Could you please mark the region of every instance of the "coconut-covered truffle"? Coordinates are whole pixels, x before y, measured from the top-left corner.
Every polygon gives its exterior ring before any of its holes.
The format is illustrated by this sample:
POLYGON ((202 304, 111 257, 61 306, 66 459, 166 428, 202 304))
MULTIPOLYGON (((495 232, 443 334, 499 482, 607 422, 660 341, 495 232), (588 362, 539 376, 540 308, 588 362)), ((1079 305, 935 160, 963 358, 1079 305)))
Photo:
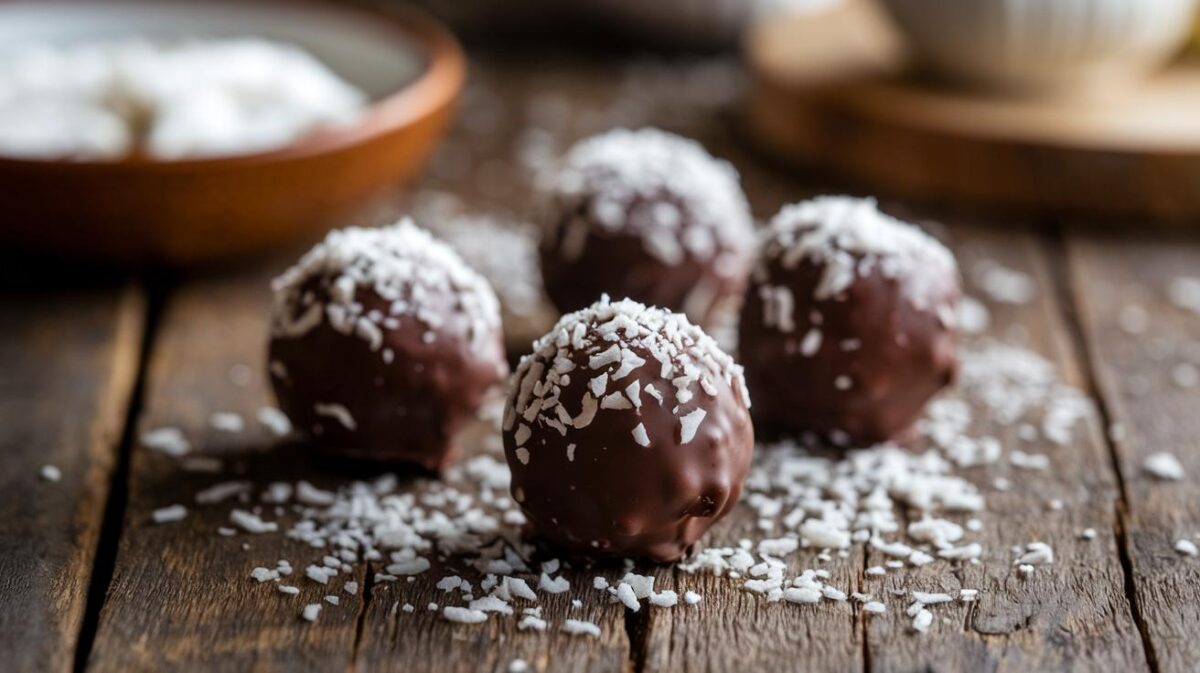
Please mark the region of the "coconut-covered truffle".
POLYGON ((512 491, 538 535, 573 555, 590 558, 641 557, 663 562, 680 558, 698 537, 736 504, 753 455, 753 431, 748 409, 750 402, 740 367, 706 334, 681 315, 628 300, 610 302, 606 296, 590 307, 564 316, 550 333, 533 343, 533 353, 523 358, 512 381, 503 422, 504 451, 512 471, 512 491))
POLYGON ((733 166, 711 156, 697 142, 650 128, 635 131, 617 129, 579 142, 568 151, 557 170, 542 186, 544 231, 541 249, 542 269, 548 294, 562 312, 589 306, 605 293, 683 312, 700 325, 710 326, 734 312, 745 284, 753 245, 753 219, 733 166))
POLYGON ((507 374, 497 298, 484 279, 465 265, 451 249, 406 220, 392 226, 375 229, 350 228, 334 231, 273 283, 275 295, 269 351, 270 376, 278 401, 295 426, 326 452, 354 458, 411 462, 436 471, 453 456, 453 434, 474 415, 488 390, 507 374))
POLYGON ((790 433, 814 432, 840 443, 852 440, 867 442, 884 440, 904 431, 918 416, 927 400, 952 380, 956 367, 956 307, 960 292, 958 266, 949 250, 919 229, 880 212, 872 199, 824 197, 786 207, 770 222, 746 296, 739 328, 739 348, 749 387, 756 392, 755 420, 769 428, 790 433))

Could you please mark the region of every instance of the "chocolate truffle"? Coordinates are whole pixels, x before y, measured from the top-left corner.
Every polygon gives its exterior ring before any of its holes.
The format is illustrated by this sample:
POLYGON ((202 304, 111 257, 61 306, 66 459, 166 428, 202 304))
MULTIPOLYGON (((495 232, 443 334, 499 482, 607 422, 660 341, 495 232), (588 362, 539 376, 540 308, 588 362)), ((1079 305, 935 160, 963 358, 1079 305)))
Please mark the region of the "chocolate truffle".
POLYGON ((588 307, 603 294, 628 298, 685 313, 695 323, 708 327, 735 316, 753 252, 753 222, 734 167, 711 156, 697 142, 650 128, 634 131, 619 129, 581 141, 569 150, 555 172, 541 184, 543 236, 541 246, 542 271, 549 296, 561 312, 588 307))
POLYGON ((280 405, 296 427, 327 453, 353 458, 409 462, 437 471, 452 458, 454 433, 475 414, 488 391, 508 374, 497 299, 488 284, 447 246, 406 220, 392 226, 375 229, 349 228, 333 232, 272 284, 275 292, 269 350, 270 377, 280 405))
POLYGON ((753 452, 753 431, 741 369, 711 338, 681 315, 627 300, 612 303, 605 297, 590 307, 564 316, 550 333, 533 343, 533 353, 523 358, 513 378, 502 426, 505 454, 512 471, 512 491, 536 532, 571 555, 584 558, 639 557, 666 562, 682 557, 693 542, 737 503, 753 452))
POLYGON ((880 441, 897 436, 912 424, 929 398, 952 380, 956 367, 956 307, 961 292, 955 257, 942 244, 915 227, 880 212, 872 199, 824 197, 786 207, 769 223, 746 295, 739 327, 739 350, 749 386, 756 394, 755 420, 765 429, 794 433, 812 432, 836 443, 880 441))

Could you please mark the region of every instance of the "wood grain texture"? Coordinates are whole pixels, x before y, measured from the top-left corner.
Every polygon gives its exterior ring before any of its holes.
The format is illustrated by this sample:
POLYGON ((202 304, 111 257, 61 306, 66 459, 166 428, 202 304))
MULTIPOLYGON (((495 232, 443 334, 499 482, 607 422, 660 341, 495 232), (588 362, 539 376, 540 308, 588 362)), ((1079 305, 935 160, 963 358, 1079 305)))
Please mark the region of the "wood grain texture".
POLYGON ((439 612, 429 610, 427 605, 463 605, 456 595, 438 590, 434 585, 442 576, 459 575, 477 587, 484 576, 455 559, 441 559, 414 582, 375 583, 363 622, 362 638, 356 665, 361 672, 394 671, 400 661, 407 672, 456 672, 491 671, 506 673, 514 660, 526 661, 532 671, 566 673, 583 670, 614 673, 634 670, 633 650, 626 631, 624 606, 609 602, 607 595, 592 589, 592 578, 598 574, 619 578, 616 570, 565 569, 560 575, 571 582, 570 592, 552 595, 538 591, 538 603, 513 600, 514 616, 492 616, 484 625, 462 625, 443 620, 439 612), (550 624, 545 632, 517 629, 521 608, 541 606, 542 617, 550 624), (564 619, 587 620, 600 626, 600 638, 567 634, 560 629, 564 619), (407 603, 415 607, 411 614, 398 608, 407 603), (571 606, 574 598, 582 599, 581 607, 571 606))
MULTIPOLYGON (((674 569, 659 569, 655 585, 674 590, 682 597, 685 591, 694 591, 704 598, 697 606, 680 605, 670 610, 649 609, 643 639, 645 651, 640 656, 645 671, 796 671, 830 672, 863 670, 865 665, 862 626, 858 607, 850 602, 838 604, 825 601, 818 605, 800 605, 784 602, 768 603, 764 596, 742 589, 742 581, 703 574, 688 574, 674 569)), ((829 570, 828 585, 850 591, 860 590, 863 566, 862 548, 855 546, 845 558, 834 556, 830 562, 818 563, 811 551, 790 555, 785 576, 794 577, 808 568, 829 570)), ((763 536, 756 528, 758 519, 753 509, 741 505, 699 542, 705 546, 736 546, 742 538, 757 539, 763 536)))
POLYGON ((12 289, 10 277, 0 301, 0 443, 0 579, 0 644, 6 670, 70 671, 83 616, 110 483, 138 365, 144 316, 143 295, 133 286, 85 290, 35 289, 33 285, 12 289), (38 478, 43 465, 59 467, 63 478, 56 483, 38 478))
POLYGON ((280 534, 219 536, 216 528, 229 525, 231 503, 202 507, 191 501, 195 492, 218 481, 247 478, 255 483, 255 496, 269 481, 305 478, 322 487, 336 481, 295 446, 278 442, 254 419, 257 409, 268 402, 264 365, 269 299, 268 278, 281 267, 267 263, 259 271, 191 282, 168 300, 148 365, 145 411, 136 423, 140 432, 164 426, 181 427, 194 448, 192 454, 224 458, 226 470, 222 475, 183 472, 178 460, 137 444, 133 449, 126 512, 114 573, 87 668, 94 671, 158 671, 181 670, 295 671, 344 669, 352 659, 361 594, 351 596, 341 590, 345 575, 323 587, 303 578, 303 566, 314 557, 313 550, 280 534), (277 559, 291 559, 298 571, 285 582, 302 588, 300 596, 283 596, 271 582, 259 584, 249 577, 254 566, 274 567, 277 559), (210 414, 220 411, 241 413, 247 426, 243 433, 223 432, 210 427, 210 414), (341 596, 341 606, 325 605, 317 624, 299 621, 303 605, 320 601, 327 593, 341 596), (189 507, 187 519, 173 523, 152 524, 152 511, 175 504, 189 507), (235 364, 247 366, 251 381, 245 386, 234 385, 230 373, 235 364))
MULTIPOLYGON (((893 598, 913 591, 957 593, 961 588, 980 590, 976 603, 951 603, 930 608, 936 620, 928 634, 915 635, 909 618, 899 613, 869 620, 867 635, 871 671, 948 671, 1149 670, 1146 657, 1124 588, 1125 579, 1117 549, 1116 503, 1119 497, 1118 484, 1101 432, 1099 415, 1090 413, 1075 426, 1071 442, 1058 446, 1041 435, 1033 442, 1019 438, 1017 423, 1005 426, 976 417, 971 431, 977 436, 993 435, 1006 446, 1005 458, 995 464, 961 471, 987 495, 987 510, 979 515, 983 530, 968 536, 984 545, 983 564, 960 564, 951 571, 942 563, 899 571, 867 582, 870 591, 903 611, 912 598, 893 598), (1011 547, 1035 541, 1047 542, 1055 549, 1054 565, 1038 567, 1028 580, 1016 573, 1011 547), (1013 447, 1050 457, 1049 470, 1016 470, 1006 459, 1013 447), (1096 530, 1095 540, 1082 540, 1079 533, 1088 527, 1096 530), (992 486, 997 477, 1012 484, 1004 492, 992 486), (1050 499, 1062 500, 1062 510, 1051 509, 1050 499)), ((989 228, 952 226, 949 239, 967 279, 981 262, 994 262, 1029 275, 1036 283, 1036 297, 1027 304, 989 304, 991 321, 987 333, 968 339, 968 344, 989 341, 1014 343, 1041 355, 1056 366, 1064 382, 1076 387, 1086 387, 1080 354, 1074 352, 1053 280, 1045 240, 1020 227, 1008 225, 989 228)), ((888 558, 874 551, 867 563, 881 566, 888 558)), ((967 294, 981 298, 986 295, 968 280, 967 294)))
POLYGON ((1168 283, 1179 277, 1200 278, 1200 241, 1179 239, 1148 240, 1143 237, 1092 237, 1075 230, 1066 237, 1072 291, 1100 395, 1113 425, 1112 440, 1123 479, 1126 498, 1124 547, 1130 562, 1135 600, 1157 670, 1174 672, 1193 671, 1200 656, 1200 562, 1175 552, 1173 548, 1179 538, 1195 540, 1200 532, 1200 495, 1193 477, 1200 472, 1200 386, 1192 382, 1182 372, 1200 370, 1200 314, 1184 310, 1167 300, 1168 283), (1165 481, 1149 475, 1142 466, 1147 456, 1164 451, 1175 455, 1188 473, 1183 481, 1165 481))

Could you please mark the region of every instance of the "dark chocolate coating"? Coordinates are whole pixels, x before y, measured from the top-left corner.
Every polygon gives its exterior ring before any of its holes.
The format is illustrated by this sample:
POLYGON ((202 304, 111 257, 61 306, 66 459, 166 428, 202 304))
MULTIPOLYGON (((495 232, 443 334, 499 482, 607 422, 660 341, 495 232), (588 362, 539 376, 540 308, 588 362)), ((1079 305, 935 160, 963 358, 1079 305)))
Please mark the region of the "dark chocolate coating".
MULTIPOLYGON (((765 431, 789 433, 813 432, 828 438, 843 433, 856 442, 873 443, 893 438, 905 431, 919 417, 928 399, 953 380, 957 365, 957 332, 931 308, 917 308, 903 294, 901 280, 886 277, 877 269, 856 278, 845 291, 825 302, 813 298, 823 269, 807 259, 788 270, 775 258, 756 272, 746 293, 739 328, 739 351, 747 383, 755 399, 754 418, 765 431), (790 288, 794 301, 794 330, 788 333, 764 324, 764 307, 760 292, 764 271, 766 284, 790 288), (822 332, 820 347, 811 357, 801 354, 801 342, 813 326, 822 332), (850 376, 851 388, 840 391, 834 383, 840 375, 850 376), (860 341, 858 348, 847 348, 847 339, 860 341), (820 314, 820 325, 813 322, 814 312, 820 314)), ((960 291, 956 275, 947 274, 937 284, 939 296, 931 298, 931 306, 956 304, 960 291)), ((917 269, 923 273, 942 273, 932 267, 917 269)))
MULTIPOLYGON (((641 234, 630 230, 611 231, 592 221, 590 200, 585 200, 565 212, 550 212, 550 224, 540 246, 541 269, 547 294, 560 312, 565 313, 589 306, 604 294, 617 298, 630 298, 645 304, 685 313, 694 324, 709 327, 720 322, 721 314, 734 312, 746 284, 749 259, 741 259, 733 272, 718 273, 715 259, 699 259, 686 252, 679 264, 668 264, 647 251, 641 234), (577 220, 587 221, 587 235, 580 255, 571 259, 564 257, 565 239, 570 222, 577 220), (688 306, 688 299, 698 287, 703 289, 695 295, 694 306, 688 306)), ((675 205, 684 218, 683 228, 688 227, 689 207, 678 199, 664 195, 657 199, 675 205)), ((646 207, 653 202, 640 198, 629 208, 646 207)))
MULTIPOLYGON (((619 381, 622 388, 639 379, 643 388, 650 383, 663 395, 663 405, 644 393, 641 410, 599 410, 591 424, 582 429, 569 429, 565 437, 551 427, 535 423, 524 446, 530 453, 528 465, 518 461, 513 430, 504 433, 505 453, 512 472, 512 491, 536 533, 570 556, 591 559, 631 557, 666 563, 681 558, 706 530, 736 505, 751 463, 754 441, 751 419, 741 394, 719 379, 715 398, 695 388, 695 397, 680 407, 680 416, 702 407, 707 413, 695 436, 686 444, 680 443, 680 420, 671 410, 676 406, 674 386, 659 377, 660 366, 647 351, 632 349, 649 362, 619 381), (635 442, 631 431, 641 422, 651 443, 647 448, 635 442), (573 461, 568 459, 567 444, 575 444, 573 461)), ((588 357, 576 351, 572 358, 580 375, 572 376, 560 397, 574 413, 588 384, 588 357)))
MULTIPOLYGON (((298 430, 308 436, 320 451, 345 458, 413 463, 438 472, 455 458, 454 434, 474 417, 488 390, 508 373, 500 328, 486 339, 486 347, 474 352, 463 331, 447 329, 467 319, 452 309, 452 298, 444 297, 446 325, 432 330, 437 337, 427 344, 423 336, 432 329, 414 316, 400 316, 398 329, 384 329, 381 348, 374 351, 362 337, 337 331, 326 320, 299 337, 273 337, 269 344, 269 361, 281 363, 286 369, 285 378, 272 371, 270 378, 280 406, 298 430), (331 416, 316 414, 315 404, 343 404, 353 417, 356 427, 353 431, 331 416), (390 349, 395 353, 391 363, 384 362, 382 349, 390 349)), ((355 295, 368 311, 374 309, 386 314, 390 303, 368 288, 359 287, 355 295)), ((315 292, 324 292, 317 283, 315 292)))

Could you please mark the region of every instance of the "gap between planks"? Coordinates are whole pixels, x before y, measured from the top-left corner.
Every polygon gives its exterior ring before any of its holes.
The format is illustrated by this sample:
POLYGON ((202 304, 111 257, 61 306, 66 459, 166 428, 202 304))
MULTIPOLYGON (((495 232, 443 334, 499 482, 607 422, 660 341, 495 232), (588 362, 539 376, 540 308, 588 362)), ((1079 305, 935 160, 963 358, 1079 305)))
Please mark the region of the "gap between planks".
POLYGON ((1200 386, 1176 379, 1180 367, 1200 367, 1200 318, 1166 300, 1167 283, 1182 276, 1196 277, 1200 264, 1200 245, 1195 238, 1146 238, 1133 231, 1103 235, 1073 225, 1065 228, 1066 262, 1072 281, 1072 296, 1079 314, 1099 392, 1117 430, 1110 439, 1114 457, 1125 480, 1127 500, 1123 516, 1126 554, 1132 589, 1140 609, 1142 634, 1152 646, 1155 667, 1163 673, 1193 671, 1200 652, 1200 644, 1194 636, 1200 623, 1200 570, 1195 559, 1178 553, 1172 548, 1179 538, 1195 538, 1200 524, 1200 497, 1195 488, 1195 474, 1200 471, 1200 386), (1147 474, 1142 466, 1147 457, 1162 450, 1174 454, 1189 476, 1181 481, 1158 480, 1147 474), (1126 319, 1129 309, 1137 309, 1143 319, 1132 323, 1126 319))
POLYGON ((1071 264, 1066 247, 1067 230, 1061 223, 1057 223, 1046 235, 1047 246, 1052 263, 1050 267, 1053 283, 1057 293, 1057 303, 1061 308, 1088 394, 1094 402, 1103 428, 1101 437, 1108 454, 1118 487, 1118 498, 1114 505, 1114 534, 1117 540, 1117 549, 1123 572, 1125 594, 1145 652, 1148 667, 1155 673, 1160 671, 1153 641, 1137 595, 1129 547, 1128 528, 1129 495, 1116 444, 1111 439, 1109 428, 1113 427, 1114 420, 1110 405, 1097 381, 1097 374, 1093 368, 1095 353, 1085 334, 1078 304, 1079 289, 1071 270, 1071 264))
POLYGON ((132 378, 133 382, 116 448, 116 465, 112 472, 99 535, 95 549, 92 573, 86 595, 85 609, 75 649, 73 670, 77 673, 84 671, 93 646, 100 615, 112 577, 127 498, 130 452, 135 437, 134 428, 144 402, 146 366, 161 310, 167 291, 161 284, 165 280, 161 278, 153 275, 143 279, 139 284, 142 300, 136 308, 141 314, 140 334, 132 378))

